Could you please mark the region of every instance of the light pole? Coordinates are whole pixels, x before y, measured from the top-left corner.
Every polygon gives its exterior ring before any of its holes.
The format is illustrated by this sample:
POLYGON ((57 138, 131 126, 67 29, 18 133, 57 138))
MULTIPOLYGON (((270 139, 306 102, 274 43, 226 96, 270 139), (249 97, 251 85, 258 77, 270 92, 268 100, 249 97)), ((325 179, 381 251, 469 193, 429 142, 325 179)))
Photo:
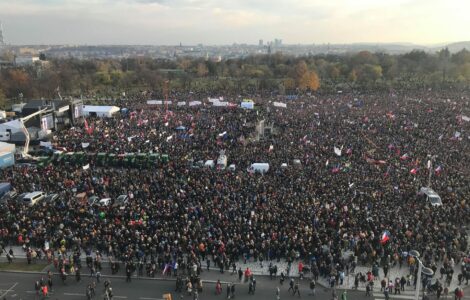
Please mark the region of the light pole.
MULTIPOLYGON (((419 252, 415 250, 410 250, 409 255, 413 256, 418 262, 419 265, 418 268, 417 280, 415 294, 415 300, 419 300, 419 293, 421 281, 421 273, 423 273, 426 275, 432 276, 434 274, 433 270, 424 266, 422 262, 419 258, 420 254, 419 252)), ((424 289, 423 292, 424 294, 424 289)))

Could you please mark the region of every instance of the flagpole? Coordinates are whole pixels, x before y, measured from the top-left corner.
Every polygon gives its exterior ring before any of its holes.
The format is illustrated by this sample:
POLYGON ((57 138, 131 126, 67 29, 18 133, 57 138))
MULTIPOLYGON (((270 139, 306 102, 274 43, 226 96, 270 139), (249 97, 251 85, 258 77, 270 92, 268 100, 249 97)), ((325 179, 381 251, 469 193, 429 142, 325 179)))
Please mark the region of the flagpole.
POLYGON ((429 158, 428 163, 428 169, 429 173, 428 176, 428 180, 427 187, 430 188, 431 188, 431 180, 433 168, 433 160, 435 157, 435 155, 428 155, 429 158))

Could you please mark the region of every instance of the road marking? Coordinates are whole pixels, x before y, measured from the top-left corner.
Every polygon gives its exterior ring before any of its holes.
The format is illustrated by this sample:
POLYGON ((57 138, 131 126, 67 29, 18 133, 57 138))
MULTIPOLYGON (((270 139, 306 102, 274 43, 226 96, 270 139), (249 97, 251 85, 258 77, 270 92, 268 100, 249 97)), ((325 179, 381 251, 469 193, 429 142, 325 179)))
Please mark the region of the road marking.
POLYGON ((123 299, 127 299, 127 296, 115 296, 112 298, 123 299))
POLYGON ((19 283, 17 282, 13 284, 9 289, 5 290, 5 291, 1 296, 0 294, 0 298, 4 297, 5 296, 10 292, 15 291, 13 290, 19 283))
MULTIPOLYGON (((410 295, 411 296, 401 295, 402 296, 398 295, 393 295, 388 297, 390 298, 388 299, 411 299, 409 300, 415 299, 415 297, 410 295)), ((385 300, 384 296, 374 296, 374 299, 377 300, 385 300)))
POLYGON ((64 293, 64 295, 69 296, 85 296, 85 294, 77 293, 64 293))
POLYGON ((145 297, 141 297, 138 299, 145 300, 165 300, 161 298, 155 298, 145 297))

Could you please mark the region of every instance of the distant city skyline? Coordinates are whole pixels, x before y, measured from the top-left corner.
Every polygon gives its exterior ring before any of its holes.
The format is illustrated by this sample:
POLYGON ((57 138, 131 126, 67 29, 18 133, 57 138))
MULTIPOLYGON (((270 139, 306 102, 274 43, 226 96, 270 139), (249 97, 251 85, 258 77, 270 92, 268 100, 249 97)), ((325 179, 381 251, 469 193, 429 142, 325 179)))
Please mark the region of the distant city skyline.
POLYGON ((264 45, 277 39, 282 40, 282 44, 316 44, 329 43, 336 44, 359 43, 408 43, 428 45, 470 40, 470 18, 466 15, 470 9, 470 2, 457 0, 331 0, 327 2, 318 0, 18 0, 12 1, 0 0, 0 20, 3 24, 5 42, 9 44, 78 44, 178 45, 180 41, 184 45, 229 45, 235 43, 257 45, 261 39, 264 45))

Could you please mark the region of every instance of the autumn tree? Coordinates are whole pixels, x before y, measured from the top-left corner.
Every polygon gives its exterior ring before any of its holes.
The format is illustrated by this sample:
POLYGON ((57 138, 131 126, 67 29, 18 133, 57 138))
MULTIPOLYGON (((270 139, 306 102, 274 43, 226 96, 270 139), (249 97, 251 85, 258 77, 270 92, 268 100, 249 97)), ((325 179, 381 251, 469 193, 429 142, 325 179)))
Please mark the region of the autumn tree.
POLYGON ((7 100, 6 96, 3 91, 4 90, 0 89, 0 108, 5 109, 7 105, 7 100))
POLYGON ((206 77, 209 72, 209 71, 205 63, 200 62, 197 66, 197 76, 200 77, 206 77))
POLYGON ((29 74, 25 71, 21 69, 9 69, 6 75, 6 79, 7 95, 10 99, 16 97, 21 93, 25 96, 31 96, 32 91, 31 88, 31 78, 29 74))
POLYGON ((320 81, 318 75, 313 71, 307 71, 302 77, 299 82, 299 83, 298 87, 302 90, 306 90, 317 91, 320 86, 320 81))
POLYGON ((311 90, 316 91, 320 85, 320 81, 318 76, 316 72, 309 70, 307 64, 304 60, 300 60, 295 66, 293 72, 293 78, 295 82, 297 88, 304 90, 311 90))

